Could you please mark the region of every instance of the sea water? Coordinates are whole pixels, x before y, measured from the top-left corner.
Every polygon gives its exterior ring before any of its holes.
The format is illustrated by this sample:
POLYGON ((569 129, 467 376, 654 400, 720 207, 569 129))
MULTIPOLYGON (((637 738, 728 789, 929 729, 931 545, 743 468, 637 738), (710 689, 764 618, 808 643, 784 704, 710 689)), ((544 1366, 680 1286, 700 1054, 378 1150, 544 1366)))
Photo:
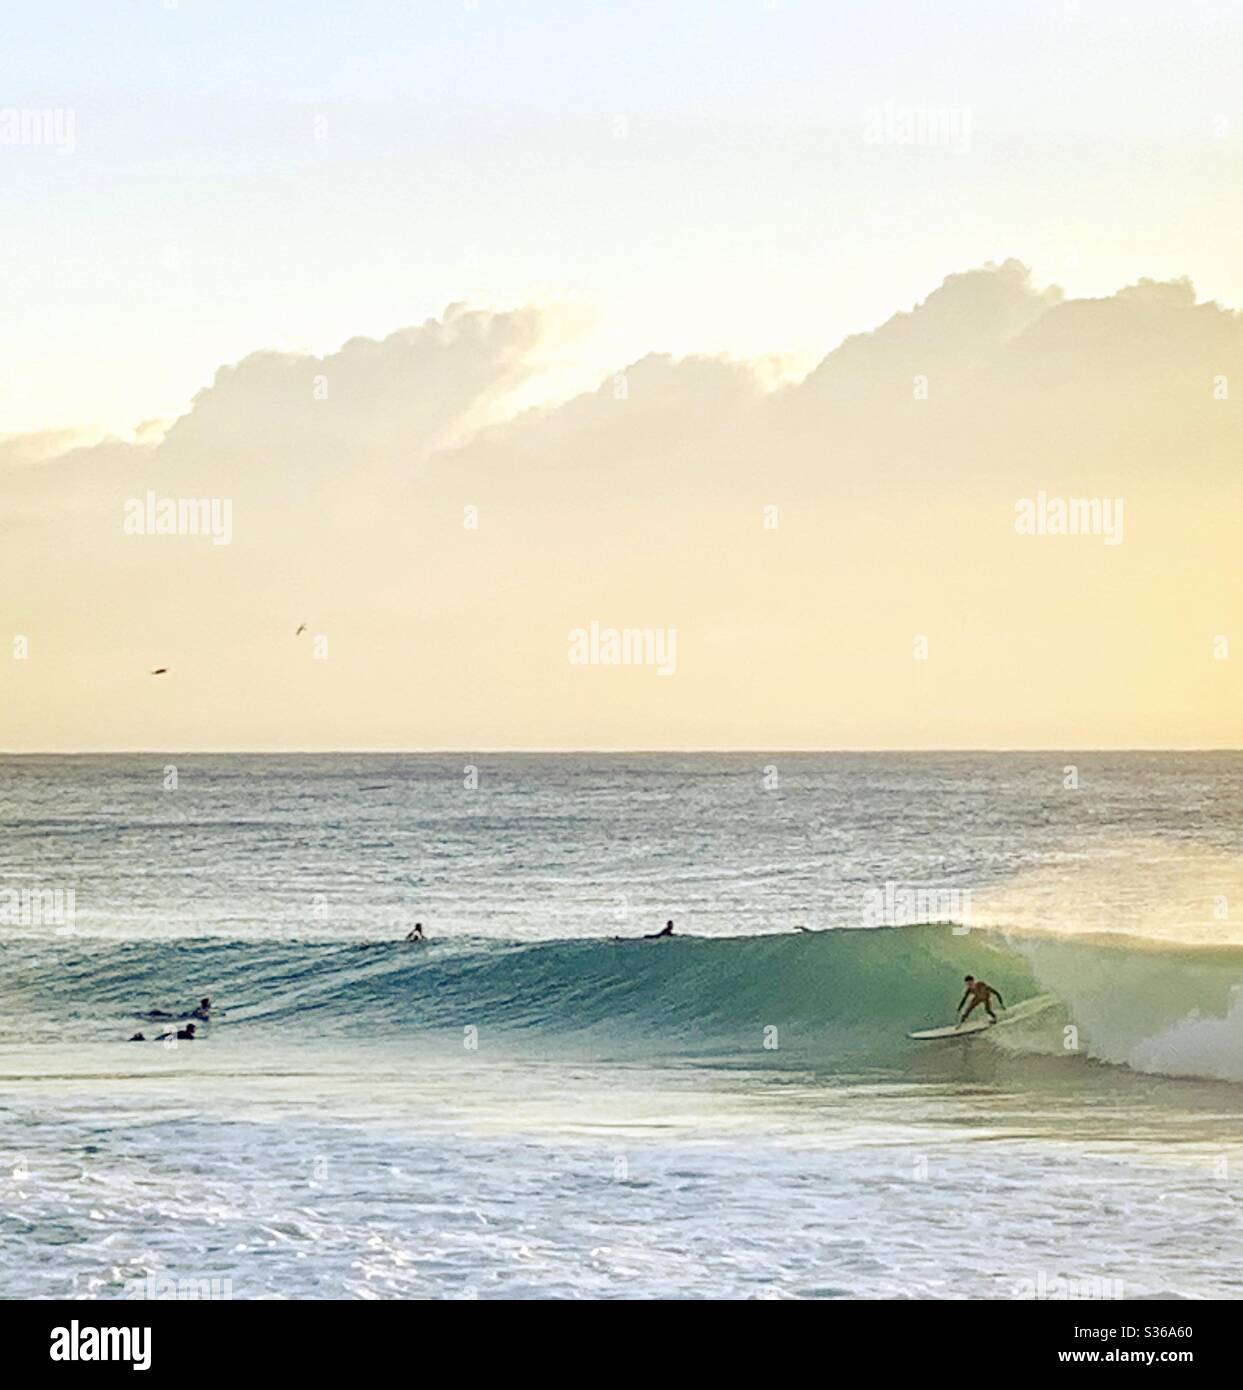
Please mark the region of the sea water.
POLYGON ((0 758, 0 1295, 11 1297, 1237 1297, 1243 1253, 1243 756, 1236 754, 737 754, 35 757, 0 758), (967 972, 995 985, 1016 1017, 977 1037, 921 1044, 906 1033, 952 1021, 967 972), (128 1042, 166 1028, 147 1012, 185 1013, 208 994, 214 1011, 194 1042, 128 1042), (673 940, 635 941, 674 919, 673 940), (418 919, 428 943, 401 940, 418 919))

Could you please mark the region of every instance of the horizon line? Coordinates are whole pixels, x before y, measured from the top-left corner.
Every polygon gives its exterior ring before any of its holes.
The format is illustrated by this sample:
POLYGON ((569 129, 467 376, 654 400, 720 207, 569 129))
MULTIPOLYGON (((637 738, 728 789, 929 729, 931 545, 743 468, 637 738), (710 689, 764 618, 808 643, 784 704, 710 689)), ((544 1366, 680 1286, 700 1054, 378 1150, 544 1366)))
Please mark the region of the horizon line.
POLYGON ((1243 746, 1156 745, 1096 746, 1047 745, 992 747, 966 746, 880 747, 506 747, 469 749, 462 747, 348 747, 319 749, 309 748, 168 748, 0 749, 0 757, 106 757, 162 755, 195 756, 340 756, 364 754, 421 756, 458 754, 511 755, 587 755, 868 754, 907 754, 1126 753, 1243 753, 1243 746))

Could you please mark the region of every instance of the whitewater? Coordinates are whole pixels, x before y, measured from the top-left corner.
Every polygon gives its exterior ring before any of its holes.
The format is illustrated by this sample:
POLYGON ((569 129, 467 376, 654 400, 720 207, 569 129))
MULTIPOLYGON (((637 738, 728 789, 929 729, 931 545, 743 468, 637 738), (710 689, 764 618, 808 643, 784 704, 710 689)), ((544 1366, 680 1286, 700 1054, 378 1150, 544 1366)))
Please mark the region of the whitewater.
POLYGON ((0 1295, 126 1298, 138 1287, 200 1287, 235 1297, 1030 1297, 1033 1287, 1106 1287, 1128 1297, 1226 1297, 1239 1293, 1243 1083, 1241 756, 1215 753, 462 755, 141 755, 0 758, 0 1220, 0 1295), (986 978, 1007 1000, 1002 1026, 975 1037, 921 1045, 906 1032, 951 1022, 965 973, 986 978), (152 1009, 183 1013, 206 994, 214 1010, 194 1043, 131 1043, 152 1009), (968 908, 953 921, 877 921, 876 904, 913 900, 968 908), (673 940, 640 941, 673 917, 673 940), (429 942, 401 940, 417 919, 429 942))

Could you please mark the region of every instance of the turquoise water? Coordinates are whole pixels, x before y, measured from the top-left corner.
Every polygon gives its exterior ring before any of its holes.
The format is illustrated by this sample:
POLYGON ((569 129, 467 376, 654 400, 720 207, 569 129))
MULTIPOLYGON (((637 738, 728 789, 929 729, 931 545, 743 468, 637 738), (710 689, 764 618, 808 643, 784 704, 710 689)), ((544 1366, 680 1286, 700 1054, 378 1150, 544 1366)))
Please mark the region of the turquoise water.
POLYGON ((203 1282, 237 1297, 1025 1297, 1062 1279, 1131 1296, 1227 1296, 1239 1293, 1243 1092, 1242 959, 1230 913, 1238 876, 1243 760, 1235 755, 1079 755, 1081 790, 1062 790, 1066 754, 1039 755, 800 755, 5 759, 0 888, 8 891, 0 972, 0 1294, 126 1298, 147 1278, 203 1282), (1000 988, 1014 1016, 980 1038, 919 1045, 905 1032, 949 1021, 968 970, 1000 988), (195 1043, 128 1043, 152 1007, 181 1013, 205 993, 217 1006, 195 1043), (900 889, 936 893, 964 922, 876 924, 877 903, 901 903, 900 889), (36 924, 19 913, 31 890, 61 893, 61 918, 36 924), (684 939, 633 941, 673 916, 684 939), (432 938, 421 948, 398 940, 417 917, 432 938))

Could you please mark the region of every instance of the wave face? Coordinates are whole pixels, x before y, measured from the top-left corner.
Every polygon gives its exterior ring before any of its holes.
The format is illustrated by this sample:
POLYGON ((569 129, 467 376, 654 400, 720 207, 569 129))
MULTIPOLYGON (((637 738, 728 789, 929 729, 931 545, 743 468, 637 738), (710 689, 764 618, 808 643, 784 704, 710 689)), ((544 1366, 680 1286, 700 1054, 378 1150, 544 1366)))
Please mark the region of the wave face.
POLYGON ((1006 1026, 970 1044, 1007 1056, 1038 1054, 1080 1064, 1087 1059, 1172 1075, 1243 1080, 1243 953, 1237 948, 1183 948, 1116 939, 1080 941, 923 925, 785 936, 500 944, 492 942, 405 944, 261 943, 204 939, 163 942, 23 942, 0 959, 0 990, 25 1008, 7 1027, 26 1037, 72 1028, 75 1037, 109 1041, 127 1036, 147 1008, 186 1008, 205 993, 221 1008, 211 1031, 230 1040, 292 1033, 309 1044, 351 1034, 373 1037, 440 1036, 459 1045, 466 1028, 597 1053, 673 1058, 735 1059, 740 1065, 813 1064, 822 1069, 923 1067, 958 1053, 959 1045, 912 1044, 906 1032, 951 1021, 966 972, 986 979, 1002 992, 1013 1016, 1006 1026))

